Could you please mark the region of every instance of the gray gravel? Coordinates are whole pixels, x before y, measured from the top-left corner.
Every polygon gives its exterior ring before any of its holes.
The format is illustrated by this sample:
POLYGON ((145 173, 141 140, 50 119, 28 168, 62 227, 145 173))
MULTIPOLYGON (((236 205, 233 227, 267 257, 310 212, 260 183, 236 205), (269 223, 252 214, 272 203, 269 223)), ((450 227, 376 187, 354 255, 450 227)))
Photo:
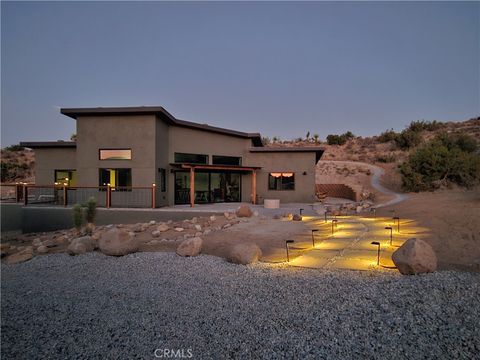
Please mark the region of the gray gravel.
POLYGON ((140 253, 118 258, 93 253, 76 257, 61 254, 36 257, 32 261, 17 265, 2 265, 1 333, 2 359, 20 358, 79 359, 93 358, 104 359, 154 358, 155 349, 184 350, 184 356, 188 356, 190 348, 194 358, 314 358, 347 359, 371 358, 404 359, 429 358, 433 359, 478 358, 480 351, 480 274, 453 272, 442 272, 421 276, 403 277, 394 273, 309 270, 261 264, 249 267, 233 265, 214 257, 181 258, 172 253, 140 253))

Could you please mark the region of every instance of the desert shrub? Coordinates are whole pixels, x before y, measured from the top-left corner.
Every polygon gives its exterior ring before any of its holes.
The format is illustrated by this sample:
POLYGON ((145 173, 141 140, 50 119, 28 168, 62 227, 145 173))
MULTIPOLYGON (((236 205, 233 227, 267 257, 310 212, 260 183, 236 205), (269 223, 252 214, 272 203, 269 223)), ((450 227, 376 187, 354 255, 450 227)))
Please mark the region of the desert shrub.
POLYGON ((385 143, 393 141, 397 138, 398 134, 397 132, 396 132, 392 129, 382 132, 377 138, 378 142, 383 143, 385 143))
POLYGON ((376 157, 376 161, 378 162, 385 163, 391 163, 396 161, 396 157, 394 153, 389 153, 391 154, 387 154, 379 155, 376 157))
POLYGON ((95 218, 96 214, 96 198, 94 197, 90 197, 87 202, 86 211, 86 219, 87 223, 94 223, 95 218))
POLYGON ((265 146, 271 144, 272 142, 270 138, 268 137, 262 137, 261 140, 262 140, 262 144, 265 146))
POLYGON ((400 149, 405 150, 412 148, 419 145, 422 141, 422 137, 421 132, 414 131, 410 129, 405 129, 395 137, 395 143, 400 149))
POLYGON ((402 185, 405 190, 412 191, 423 191, 432 190, 442 185, 453 183, 461 186, 468 187, 478 184, 480 181, 480 156, 477 152, 477 145, 475 140, 466 135, 458 135, 440 134, 424 145, 420 147, 413 153, 409 157, 400 167, 400 172, 402 176, 402 185))
POLYGON ((79 231, 80 231, 83 223, 83 209, 81 205, 79 204, 75 204, 73 207, 73 219, 75 228, 79 231))
POLYGON ((12 145, 4 148, 4 150, 9 151, 21 151, 25 149, 24 147, 19 144, 14 144, 16 145, 12 145))
POLYGON ((331 145, 343 145, 349 140, 354 138, 356 136, 350 131, 348 131, 340 135, 332 134, 328 135, 326 139, 328 144, 331 145))
POLYGON ((431 121, 420 120, 416 121, 412 121, 408 127, 407 129, 408 129, 415 132, 420 132, 425 130, 428 131, 433 131, 438 130, 444 127, 446 125, 443 123, 435 120, 431 121))

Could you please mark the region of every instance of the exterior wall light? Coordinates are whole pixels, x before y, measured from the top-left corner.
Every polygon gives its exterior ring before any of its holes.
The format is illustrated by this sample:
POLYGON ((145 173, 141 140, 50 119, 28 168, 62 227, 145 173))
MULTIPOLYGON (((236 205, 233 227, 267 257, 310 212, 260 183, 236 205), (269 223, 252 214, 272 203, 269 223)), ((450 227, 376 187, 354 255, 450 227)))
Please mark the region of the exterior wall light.
POLYGON ((318 229, 312 229, 311 231, 312 239, 312 244, 314 248, 315 246, 315 234, 313 233, 318 232, 318 229))
POLYGON ((393 229, 390 225, 389 227, 385 227, 386 230, 390 230, 390 246, 392 246, 393 234, 393 229))
POLYGON ((288 245, 295 242, 293 241, 295 240, 286 240, 286 250, 287 258, 287 262, 289 262, 289 247, 288 245))
POLYGON ((299 213, 301 216, 304 209, 302 208, 299 209, 299 213))
POLYGON ((372 245, 376 245, 377 247, 377 266, 379 265, 380 251, 380 242, 375 241, 371 242, 372 245))

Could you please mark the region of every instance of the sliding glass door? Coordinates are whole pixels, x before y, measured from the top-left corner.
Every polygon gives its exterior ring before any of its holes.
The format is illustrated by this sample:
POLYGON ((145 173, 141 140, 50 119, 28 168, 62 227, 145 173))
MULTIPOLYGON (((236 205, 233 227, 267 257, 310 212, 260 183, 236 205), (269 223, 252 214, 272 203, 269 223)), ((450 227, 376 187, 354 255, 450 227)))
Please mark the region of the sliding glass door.
MULTIPOLYGON (((195 203, 234 202, 241 202, 241 174, 233 172, 201 172, 195 172, 195 203)), ((175 204, 188 204, 190 201, 190 172, 179 171, 175 173, 175 204)))

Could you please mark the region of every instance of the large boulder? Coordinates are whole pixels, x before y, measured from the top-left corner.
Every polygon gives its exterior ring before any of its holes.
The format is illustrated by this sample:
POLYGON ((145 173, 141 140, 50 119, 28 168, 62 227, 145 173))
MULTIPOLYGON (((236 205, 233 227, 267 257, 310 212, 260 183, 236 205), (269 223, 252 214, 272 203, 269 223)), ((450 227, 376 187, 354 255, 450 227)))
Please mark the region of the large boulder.
POLYGON ((112 256, 121 256, 136 252, 138 249, 138 245, 133 234, 126 231, 114 228, 102 234, 102 235, 99 241, 99 247, 102 253, 112 256))
POLYGON ((297 214, 294 214, 292 218, 293 221, 302 221, 302 219, 303 219, 301 215, 297 214))
POLYGON ((185 240, 179 245, 176 251, 177 254, 181 256, 197 256, 201 251, 203 240, 199 237, 194 237, 185 240))
POLYGON ((80 255, 94 250, 96 246, 96 243, 94 239, 90 236, 84 236, 75 239, 71 242, 67 249, 67 252, 71 255, 80 255))
POLYGON ((261 250, 256 244, 250 243, 246 243, 242 244, 236 244, 231 250, 227 259, 230 262, 237 264, 241 264, 245 265, 257 262, 260 258, 262 254, 261 250))
POLYGON ((437 258, 435 253, 429 244, 421 240, 414 238, 410 238, 401 247, 392 254, 392 259, 397 268, 402 274, 406 275, 433 272, 437 269, 437 258))
POLYGON ((236 215, 239 217, 250 217, 254 214, 253 213, 250 207, 246 205, 241 205, 236 211, 236 215))

